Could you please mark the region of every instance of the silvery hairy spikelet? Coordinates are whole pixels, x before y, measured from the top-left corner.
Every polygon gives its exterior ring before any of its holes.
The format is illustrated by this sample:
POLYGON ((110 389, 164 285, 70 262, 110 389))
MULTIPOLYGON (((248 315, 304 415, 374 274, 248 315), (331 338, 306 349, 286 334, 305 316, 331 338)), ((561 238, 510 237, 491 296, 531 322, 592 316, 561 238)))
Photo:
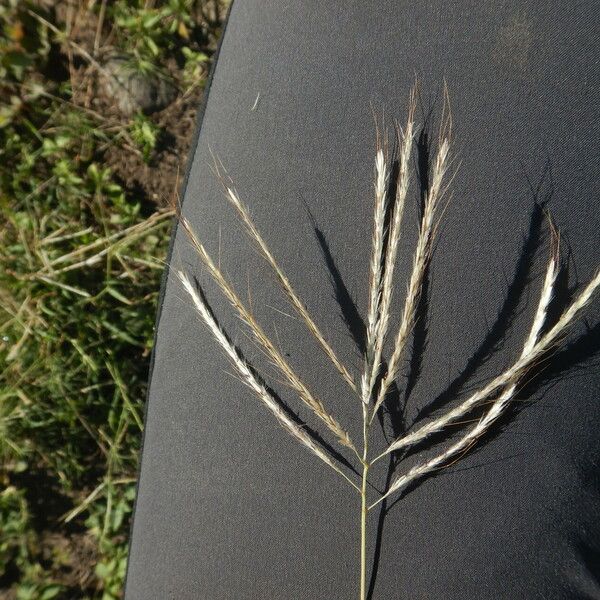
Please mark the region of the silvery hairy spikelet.
POLYGON ((511 365, 469 396, 427 423, 411 429, 390 442, 383 452, 373 458, 369 453, 370 431, 392 384, 397 383, 400 366, 417 319, 420 303, 449 184, 452 161, 451 119, 446 95, 438 142, 427 187, 423 194, 423 207, 406 294, 397 331, 390 332, 395 266, 402 230, 402 221, 411 179, 411 163, 416 131, 415 114, 417 87, 411 91, 407 119, 403 126, 395 123, 398 175, 394 190, 390 190, 391 164, 386 134, 377 136, 374 166, 374 219, 369 271, 366 340, 362 373, 354 374, 343 364, 276 259, 221 165, 215 160, 215 171, 223 186, 225 196, 239 216, 247 233, 274 274, 285 296, 333 368, 345 383, 357 404, 357 418, 362 420, 363 438, 360 443, 351 439, 347 430, 326 407, 324 402, 306 385, 245 304, 210 255, 187 219, 180 215, 180 222, 200 260, 233 309, 285 382, 323 425, 335 441, 353 452, 360 468, 350 471, 286 413, 256 370, 245 358, 218 323, 199 290, 182 270, 176 272, 197 313, 232 364, 241 381, 269 411, 286 431, 355 489, 360 496, 360 542, 359 599, 366 599, 366 560, 367 514, 386 498, 462 456, 482 437, 507 410, 523 378, 553 348, 562 341, 567 330, 590 302, 600 285, 599 270, 553 324, 547 323, 560 267, 558 234, 550 219, 550 253, 535 314, 520 355, 511 365), (374 499, 368 499, 368 471, 378 461, 416 444, 426 442, 441 432, 455 434, 450 428, 477 409, 480 414, 477 421, 457 435, 451 445, 392 479, 388 487, 374 499), (383 357, 387 339, 392 339, 390 355, 383 357))

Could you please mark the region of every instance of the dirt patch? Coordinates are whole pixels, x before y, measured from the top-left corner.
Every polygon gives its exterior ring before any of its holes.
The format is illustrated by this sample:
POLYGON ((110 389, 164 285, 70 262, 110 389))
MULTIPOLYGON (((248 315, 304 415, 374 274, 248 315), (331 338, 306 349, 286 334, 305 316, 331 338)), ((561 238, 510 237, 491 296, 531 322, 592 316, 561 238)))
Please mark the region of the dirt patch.
POLYGON ((42 562, 53 565, 52 573, 54 581, 72 592, 74 597, 80 597, 88 593, 92 593, 97 590, 97 583, 94 573, 94 568, 98 560, 97 545, 97 540, 86 532, 72 534, 67 537, 62 532, 43 532, 41 538, 40 545, 43 550, 41 558, 42 562))
MULTIPOLYGON (((113 131, 120 128, 121 143, 103 146, 103 154, 97 160, 111 169, 128 193, 136 200, 162 207, 172 202, 183 175, 195 127, 196 116, 203 94, 203 88, 209 69, 209 61, 202 67, 200 76, 195 84, 182 81, 182 61, 173 55, 162 61, 159 72, 176 91, 173 101, 157 112, 149 111, 148 119, 158 128, 157 144, 150 157, 145 157, 132 141, 128 133, 131 116, 120 111, 120 94, 127 92, 121 87, 111 84, 108 66, 116 55, 123 57, 123 50, 114 45, 114 36, 109 31, 104 38, 98 34, 98 16, 92 11, 67 11, 68 3, 56 3, 56 19, 69 26, 75 46, 66 47, 67 64, 73 95, 73 103, 87 111, 92 119, 99 119, 99 127, 113 131), (105 41, 98 46, 98 37, 105 41)), ((211 3, 201 25, 191 31, 185 45, 210 57, 215 49, 221 15, 215 16, 211 3)))
MULTIPOLYGON (((94 572, 94 568, 98 560, 97 540, 88 533, 75 533, 67 536, 62 532, 42 531, 39 538, 40 556, 40 563, 49 568, 45 576, 54 583, 63 587, 61 598, 81 598, 87 595, 92 595, 98 591, 98 584, 94 572)), ((17 596, 16 585, 6 589, 0 589, 0 600, 16 600, 17 596)))
POLYGON ((181 97, 162 111, 152 116, 152 120, 161 128, 157 146, 150 162, 146 163, 141 155, 134 152, 126 153, 117 148, 109 148, 105 155, 105 164, 111 168, 126 189, 132 196, 142 198, 160 206, 164 206, 172 202, 176 194, 185 169, 195 126, 197 110, 204 92, 198 88, 185 97, 181 97))

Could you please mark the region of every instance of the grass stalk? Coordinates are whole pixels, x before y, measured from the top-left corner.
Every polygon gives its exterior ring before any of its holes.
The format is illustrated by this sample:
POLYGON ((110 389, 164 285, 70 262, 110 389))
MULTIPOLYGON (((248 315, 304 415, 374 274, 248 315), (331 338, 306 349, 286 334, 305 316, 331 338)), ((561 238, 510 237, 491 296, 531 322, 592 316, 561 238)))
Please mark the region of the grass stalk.
POLYGON ((366 320, 366 340, 360 384, 356 383, 323 336, 266 244, 236 192, 221 176, 217 165, 216 172, 225 187, 226 195, 239 214, 248 232, 273 270, 286 295, 343 379, 361 396, 363 445, 359 450, 351 441, 349 435, 325 408, 324 404, 311 393, 274 345, 215 264, 185 218, 181 216, 181 222, 200 258, 223 293, 271 360, 292 387, 342 444, 351 448, 362 466, 359 485, 351 480, 331 456, 284 412, 254 369, 246 361, 221 328, 188 277, 181 272, 177 274, 202 319, 231 360, 244 384, 254 392, 290 434, 344 478, 360 494, 359 535, 359 600, 367 599, 368 513, 387 497, 467 452, 503 413, 513 398, 523 376, 551 349, 563 339, 566 331, 600 287, 600 270, 595 275, 563 313, 554 325, 544 332, 559 269, 558 234, 550 221, 551 251, 536 311, 519 357, 510 367, 464 401, 435 419, 395 439, 375 458, 369 457, 371 428, 374 419, 399 371, 400 361, 416 321, 427 269, 431 260, 441 213, 440 205, 449 184, 445 179, 450 165, 451 118, 446 90, 437 151, 427 186, 406 297, 385 374, 380 372, 392 308, 393 277, 400 238, 402 217, 410 181, 409 168, 414 136, 415 89, 411 92, 408 117, 404 130, 396 125, 400 168, 390 218, 390 229, 386 233, 386 220, 390 171, 387 152, 387 136, 378 132, 375 156, 375 185, 374 220, 369 269, 368 310, 366 320), (442 431, 491 399, 490 406, 476 424, 445 449, 394 478, 376 501, 369 502, 369 476, 375 463, 393 452, 430 439, 434 433, 442 431))
POLYGON ((383 140, 383 146, 378 138, 375 166, 375 197, 372 248, 370 267, 369 303, 367 323, 366 349, 364 359, 364 368, 361 380, 361 399, 364 405, 368 405, 373 387, 374 380, 372 374, 376 367, 374 363, 376 355, 377 335, 377 326, 379 315, 382 290, 383 265, 384 257, 385 219, 387 207, 387 191, 389 176, 389 171, 385 149, 387 145, 383 140))
POLYGON ((395 380, 402 355, 417 317, 417 310, 427 267, 430 261, 437 224, 435 219, 440 200, 444 192, 443 181, 448 168, 448 164, 450 145, 449 139, 445 138, 442 142, 436 158, 432 179, 432 184, 426 195, 425 202, 413 264, 413 269, 411 275, 400 325, 394 343, 394 347, 388 363, 388 369, 382 380, 371 416, 372 420, 383 402, 390 385, 395 380))
POLYGON ((370 465, 368 457, 369 455, 369 408, 367 404, 362 403, 363 427, 363 446, 361 492, 360 537, 360 591, 359 600, 366 600, 366 579, 367 571, 366 567, 367 555, 367 522, 369 509, 368 504, 367 488, 368 484, 368 477, 370 465))
POLYGON ((326 426, 335 435, 338 442, 356 452, 356 449, 348 433, 333 416, 325 408, 322 402, 313 395, 278 350, 252 314, 246 307, 210 256, 185 217, 181 217, 180 221, 186 232, 193 246, 214 280, 220 288, 230 303, 235 309, 242 320, 250 329, 255 338, 271 360, 284 376, 291 387, 297 392, 301 399, 326 426))
POLYGON ((383 349, 387 335, 393 291, 393 277, 400 237, 402 219, 410 178, 410 160, 413 143, 415 96, 414 90, 410 97, 408 118, 405 129, 401 131, 400 126, 396 125, 397 140, 400 154, 399 159, 400 167, 392 215, 387 247, 385 253, 385 264, 383 278, 381 285, 381 303, 377 317, 375 329, 374 357, 370 377, 369 388, 372 390, 381 368, 381 360, 383 349))
POLYGON ((523 355, 510 367, 460 404, 435 420, 404 436, 397 439, 381 454, 374 460, 376 461, 388 454, 395 451, 422 441, 434 433, 442 430, 451 423, 456 421, 487 399, 500 388, 515 383, 537 360, 557 343, 578 314, 587 306, 600 285, 600 269, 574 301, 563 313, 556 324, 545 334, 523 355))
POLYGON ((333 460, 312 438, 304 429, 296 424, 287 414, 255 374, 255 370, 251 366, 242 356, 217 323, 205 302, 195 288, 187 275, 180 271, 175 272, 192 301, 196 310, 216 340, 228 356, 239 375, 243 384, 250 388, 281 424, 283 428, 321 460, 339 474, 358 490, 358 486, 351 480, 347 476, 333 460))
POLYGON ((251 238, 255 240, 263 256, 274 272, 289 301, 302 319, 327 356, 353 391, 356 391, 356 385, 353 377, 338 357, 310 315, 304 303, 299 297, 288 278, 279 265, 251 218, 248 210, 241 201, 236 191, 223 181, 227 197, 240 216, 251 238))
MULTIPOLYGON (((505 388, 501 395, 492 403, 491 407, 475 426, 457 441, 444 451, 421 464, 418 464, 407 472, 394 480, 385 494, 371 506, 375 506, 389 495, 402 489, 415 480, 428 474, 445 464, 451 459, 468 450, 489 428, 502 414, 513 397, 517 387, 516 381, 505 388)), ((554 286, 558 273, 558 240, 552 227, 551 256, 547 268, 537 309, 529 334, 526 339, 522 352, 521 357, 526 356, 535 346, 546 320, 549 306, 553 296, 554 286)))
POLYGON ((360 532, 360 591, 359 600, 366 600, 367 585, 366 584, 367 571, 366 567, 367 559, 367 521, 369 509, 368 504, 367 488, 369 468, 369 464, 365 461, 363 467, 361 487, 361 509, 360 532))

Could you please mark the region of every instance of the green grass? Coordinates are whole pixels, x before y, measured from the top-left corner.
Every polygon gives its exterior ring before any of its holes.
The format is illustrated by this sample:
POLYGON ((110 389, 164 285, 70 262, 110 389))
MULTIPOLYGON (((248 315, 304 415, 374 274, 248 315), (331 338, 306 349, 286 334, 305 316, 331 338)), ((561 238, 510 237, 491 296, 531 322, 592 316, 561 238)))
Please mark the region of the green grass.
MULTIPOLYGON (((215 3, 187 0, 148 3, 120 0, 74 4, 71 11, 56 1, 56 11, 33 2, 11 1, 0 8, 0 206, 3 218, 0 234, 0 481, 0 599, 100 598, 109 600, 120 597, 126 563, 128 534, 133 503, 149 362, 159 284, 170 232, 171 211, 152 202, 124 177, 106 168, 106 153, 133 158, 151 166, 164 131, 160 115, 110 118, 93 109, 89 92, 97 82, 105 42, 113 51, 127 54, 135 68, 169 78, 179 89, 178 99, 189 97, 203 85, 219 32, 222 8, 215 12, 215 3)), ((164 173, 175 182, 176 172, 164 173)))

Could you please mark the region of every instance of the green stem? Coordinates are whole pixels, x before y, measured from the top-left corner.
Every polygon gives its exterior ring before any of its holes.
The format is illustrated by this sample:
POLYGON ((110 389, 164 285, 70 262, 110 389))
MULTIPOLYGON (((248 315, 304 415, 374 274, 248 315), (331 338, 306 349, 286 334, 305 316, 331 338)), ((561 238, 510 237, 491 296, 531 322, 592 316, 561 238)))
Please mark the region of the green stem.
POLYGON ((360 568, 360 600, 366 600, 366 563, 367 517, 368 513, 367 496, 367 480, 369 465, 366 461, 363 464, 363 472, 361 490, 361 533, 360 568))
POLYGON ((363 468, 361 487, 361 511, 360 570, 360 600, 366 600, 367 589, 366 584, 366 566, 367 534, 367 518, 368 514, 367 489, 368 474, 370 466, 368 460, 369 416, 368 405, 363 403, 363 456, 362 460, 363 468))

